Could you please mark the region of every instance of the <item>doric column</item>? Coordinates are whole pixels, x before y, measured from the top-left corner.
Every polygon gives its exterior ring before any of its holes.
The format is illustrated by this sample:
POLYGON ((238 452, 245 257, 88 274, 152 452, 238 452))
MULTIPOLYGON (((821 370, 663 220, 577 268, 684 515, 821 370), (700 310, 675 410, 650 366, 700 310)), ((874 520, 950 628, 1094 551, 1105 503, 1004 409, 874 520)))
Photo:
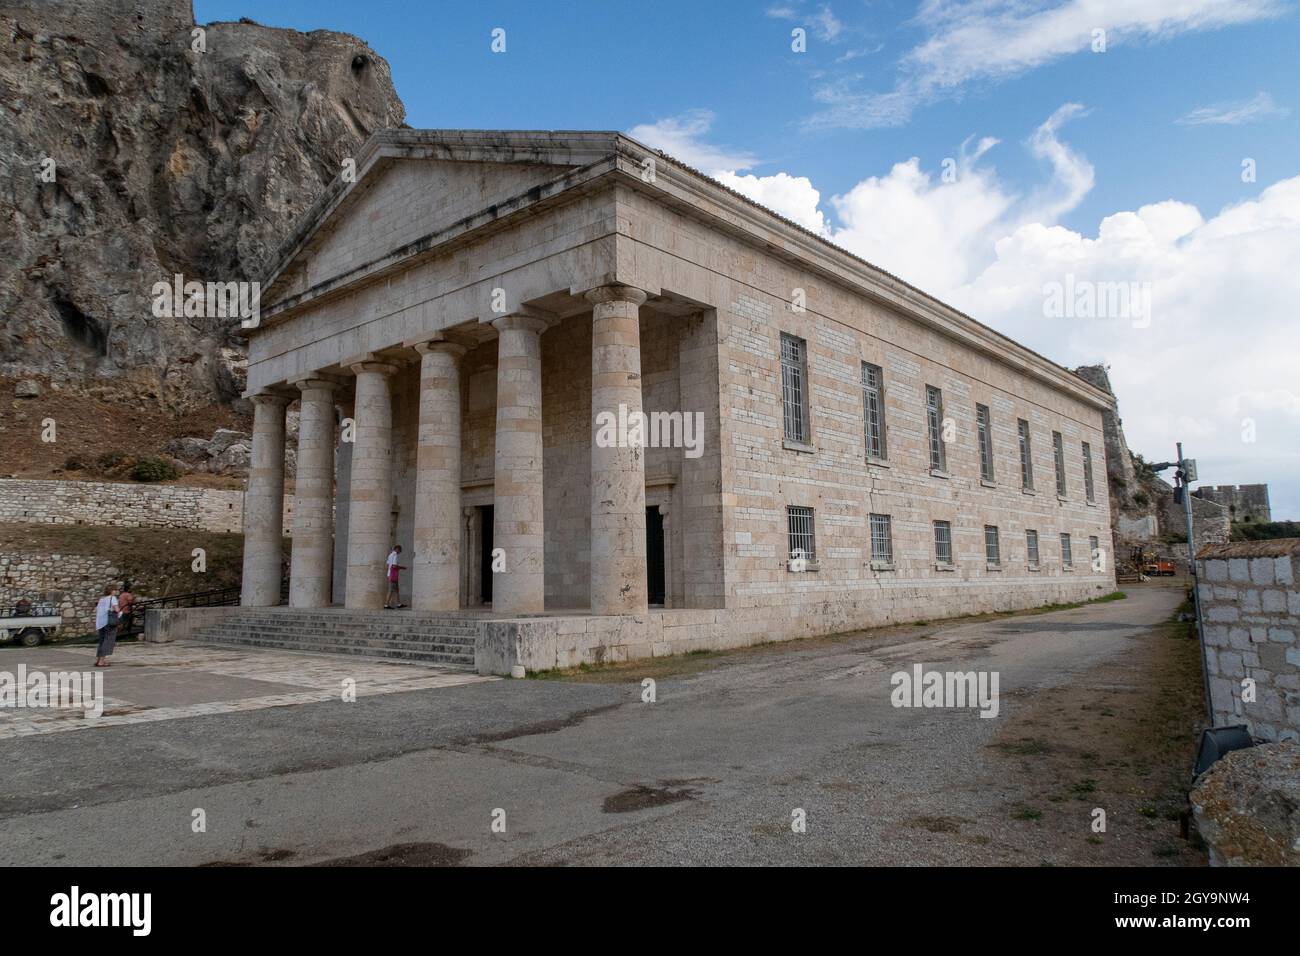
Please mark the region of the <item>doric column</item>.
POLYGON ((345 598, 347 608, 377 608, 382 606, 386 595, 385 560, 391 547, 392 481, 392 422, 391 377, 397 371, 394 365, 376 361, 368 361, 351 366, 356 378, 348 527, 348 563, 345 598))
POLYGON ((498 331, 498 369, 495 450, 494 546, 504 552, 504 570, 494 576, 492 587, 493 612, 511 614, 540 613, 544 607, 543 460, 540 333, 547 327, 545 320, 521 313, 496 319, 493 324, 498 331))
POLYGON ((332 588, 334 455, 335 437, 334 382, 322 379, 309 379, 296 383, 301 395, 291 562, 289 602, 291 607, 325 608, 330 605, 332 588))
POLYGON ((332 600, 334 604, 342 604, 345 600, 348 553, 347 547, 349 514, 352 453, 354 426, 354 410, 351 395, 341 398, 336 406, 337 420, 335 434, 335 486, 332 600))
POLYGON ((639 306, 647 299, 644 291, 614 284, 587 292, 587 299, 594 304, 592 345, 591 552, 591 609, 593 614, 633 614, 647 611, 648 591, 645 533, 645 428, 641 429, 642 443, 623 441, 616 428, 616 441, 597 440, 601 417, 612 414, 614 423, 633 421, 642 414, 641 366, 639 335, 639 306))
POLYGON ((460 607, 461 483, 461 403, 459 363, 466 347, 449 341, 435 340, 415 346, 422 356, 421 367, 412 575, 412 607, 423 610, 456 610, 460 607))
POLYGON ((274 606, 280 603, 281 586, 285 449, 285 413, 289 398, 282 394, 263 393, 253 396, 254 418, 250 464, 243 509, 244 547, 241 598, 241 605, 256 607, 274 606))

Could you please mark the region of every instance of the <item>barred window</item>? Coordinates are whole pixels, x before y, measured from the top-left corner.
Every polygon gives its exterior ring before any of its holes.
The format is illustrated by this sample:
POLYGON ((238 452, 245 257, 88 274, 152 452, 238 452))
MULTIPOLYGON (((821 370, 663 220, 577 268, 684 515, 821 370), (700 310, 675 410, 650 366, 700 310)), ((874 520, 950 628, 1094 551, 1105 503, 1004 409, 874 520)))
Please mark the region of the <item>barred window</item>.
POLYGON ((1072 552, 1070 535, 1066 533, 1061 533, 1060 538, 1062 563, 1063 567, 1072 567, 1072 552))
POLYGON ((787 509, 789 556, 793 558, 804 558, 815 561, 814 509, 807 507, 788 506, 787 509))
POLYGON ((943 407, 941 389, 926 385, 926 403, 929 445, 930 468, 941 471, 945 470, 946 457, 942 435, 943 407))
POLYGON ((865 436, 866 452, 868 456, 880 459, 886 459, 885 420, 883 397, 883 379, 881 367, 864 362, 861 370, 864 408, 865 436))
POLYGON ((935 556, 936 562, 940 564, 951 565, 953 561, 952 551, 951 528, 950 521, 933 521, 934 533, 935 556))
POLYGON ((786 439, 805 443, 809 441, 808 391, 807 385, 806 345, 805 340, 781 333, 781 364, 784 430, 786 439))
POLYGON ((1094 566, 1097 564, 1099 556, 1099 540, 1098 536, 1089 536, 1089 557, 1094 566))
POLYGON ((1054 431, 1052 435, 1055 470, 1056 492, 1058 496, 1065 497, 1067 493, 1063 439, 1061 433, 1054 431))
POLYGON ((1038 531, 1030 529, 1026 531, 1026 541, 1028 565, 1031 567, 1039 567, 1039 554, 1038 531))
POLYGON ((1019 448, 1022 476, 1022 484, 1025 489, 1032 490, 1034 486, 1033 475, 1030 429, 1028 420, 1020 419, 1018 423, 1019 448))
POLYGON ((987 406, 976 404, 977 432, 980 458, 981 479, 988 481, 994 481, 993 455, 990 429, 991 429, 989 410, 987 406))
POLYGON ((1095 503, 1095 491, 1093 475, 1092 460, 1090 444, 1087 442, 1082 442, 1082 454, 1086 500, 1089 503, 1095 503))
POLYGON ((893 562, 892 545, 891 520, 889 515, 870 514, 871 549, 871 559, 873 563, 884 563, 889 564, 893 562))
POLYGON ((991 565, 1000 565, 1000 555, 999 534, 997 526, 986 526, 984 527, 985 537, 986 555, 987 563, 991 565))

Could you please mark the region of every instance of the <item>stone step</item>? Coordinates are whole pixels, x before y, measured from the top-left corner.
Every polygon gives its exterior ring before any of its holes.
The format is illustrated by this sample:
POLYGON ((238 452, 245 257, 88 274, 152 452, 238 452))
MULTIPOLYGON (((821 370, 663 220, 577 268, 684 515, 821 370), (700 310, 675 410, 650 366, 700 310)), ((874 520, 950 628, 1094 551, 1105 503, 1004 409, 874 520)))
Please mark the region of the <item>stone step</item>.
POLYGON ((258 620, 262 622, 282 622, 324 624, 382 624, 386 627, 445 627, 457 630, 478 632, 478 621, 461 618, 417 617, 401 614, 345 614, 341 613, 323 614, 310 611, 293 611, 289 613, 270 613, 247 609, 241 609, 221 620, 258 620))
POLYGON ((417 641, 428 641, 475 646, 477 636, 426 630, 401 630, 377 627, 357 628, 319 628, 308 626, 293 626, 277 624, 250 624, 242 622, 230 622, 223 624, 207 625, 200 629, 218 631, 224 629, 248 631, 268 636, 304 636, 345 639, 359 638, 398 639, 417 641))
POLYGON ((388 642, 374 645, 315 641, 308 639, 263 638, 231 631, 208 634, 196 631, 192 638, 215 645, 253 647, 275 650, 361 657, 371 659, 407 661, 460 669, 474 670, 474 652, 457 649, 438 650, 426 645, 409 646, 403 642, 388 642))
POLYGON ((256 640, 271 644, 277 643, 308 647, 343 646, 378 648, 392 647, 407 650, 466 655, 472 659, 475 647, 473 643, 457 643, 433 640, 417 641, 381 636, 347 638, 309 634, 270 634, 238 628, 223 629, 200 629, 191 636, 198 640, 256 640))
POLYGON ((321 629, 364 629, 412 632, 425 632, 434 631, 471 637, 477 636, 479 629, 477 624, 465 624, 433 620, 378 619, 373 617, 342 619, 337 617, 301 618, 277 615, 257 616, 231 615, 220 619, 224 622, 255 625, 294 627, 309 627, 321 629))

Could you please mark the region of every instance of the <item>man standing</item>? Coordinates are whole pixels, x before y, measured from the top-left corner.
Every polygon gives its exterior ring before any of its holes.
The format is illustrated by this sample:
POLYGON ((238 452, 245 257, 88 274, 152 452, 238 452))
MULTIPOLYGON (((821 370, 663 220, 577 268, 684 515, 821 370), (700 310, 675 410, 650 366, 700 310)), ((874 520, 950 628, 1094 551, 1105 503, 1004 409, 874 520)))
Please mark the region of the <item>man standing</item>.
POLYGON ((400 545, 395 544, 387 559, 387 570, 388 590, 384 609, 402 608, 406 606, 400 600, 399 572, 407 568, 399 563, 400 556, 402 549, 400 545))

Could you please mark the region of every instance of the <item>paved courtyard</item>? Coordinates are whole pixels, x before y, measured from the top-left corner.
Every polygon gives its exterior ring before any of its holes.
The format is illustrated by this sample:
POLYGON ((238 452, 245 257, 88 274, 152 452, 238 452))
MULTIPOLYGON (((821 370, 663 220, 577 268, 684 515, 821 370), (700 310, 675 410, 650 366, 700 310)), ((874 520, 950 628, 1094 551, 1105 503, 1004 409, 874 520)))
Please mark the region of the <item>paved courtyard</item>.
MULTIPOLYGON (((0 860, 10 864, 274 864, 382 862, 488 864, 858 864, 1198 864, 1202 858, 1180 841, 1168 811, 1191 764, 1197 691, 1166 683, 1195 665, 1194 642, 1171 636, 1165 623, 1183 595, 1177 588, 1149 588, 1120 601, 1043 614, 907 628, 740 651, 716 657, 645 662, 657 678, 655 703, 647 703, 636 665, 611 680, 489 680, 407 666, 196 646, 123 648, 107 677, 114 715, 75 733, 51 725, 16 736, 13 714, 0 741, 0 860), (890 703, 890 675, 918 663, 941 670, 996 670, 1001 676, 999 716, 983 720, 975 710, 895 708, 890 703), (1099 836, 1088 828, 1099 805, 1109 813, 1109 831, 1099 836), (357 680, 357 701, 344 702, 338 688, 348 676, 357 680)), ((0 651, 0 666, 90 664, 83 650, 0 651)))
MULTIPOLYGON (((494 679, 459 671, 313 655, 282 653, 183 642, 172 644, 120 644, 104 673, 103 713, 89 719, 82 709, 70 707, 54 709, 0 708, 0 739, 250 711, 343 699, 345 691, 354 689, 356 697, 441 688, 494 679)), ((0 669, 15 673, 20 663, 29 670, 94 672, 94 647, 49 647, 9 651, 0 657, 0 669)))

